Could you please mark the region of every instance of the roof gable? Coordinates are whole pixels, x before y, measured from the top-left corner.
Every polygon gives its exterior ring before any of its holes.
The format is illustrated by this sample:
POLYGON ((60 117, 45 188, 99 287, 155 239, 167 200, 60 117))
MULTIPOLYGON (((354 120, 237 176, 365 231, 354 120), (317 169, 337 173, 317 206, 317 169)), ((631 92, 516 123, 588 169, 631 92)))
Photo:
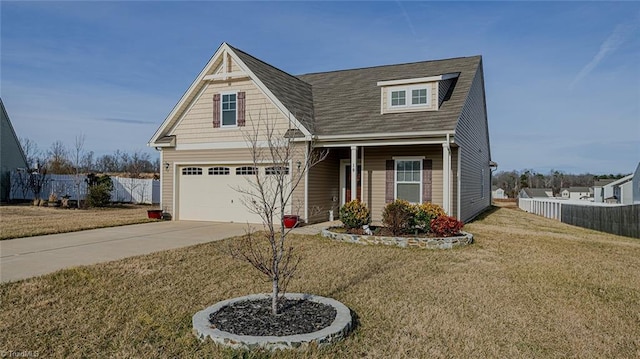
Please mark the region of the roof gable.
MULTIPOLYGON (((253 70, 257 70, 260 75, 274 83, 280 83, 279 78, 283 78, 285 73, 270 66, 223 42, 175 106, 149 141, 148 146, 164 147, 168 141, 161 140, 171 133, 172 129, 179 123, 183 115, 206 88, 206 80, 223 79, 238 77, 249 77, 292 123, 293 127, 297 128, 306 136, 310 135, 308 129, 298 121, 294 113, 280 100, 253 70), (242 70, 227 72, 226 67, 233 68, 227 61, 231 61, 242 70), (247 60, 251 66, 246 65, 243 60, 247 60), (267 66, 275 70, 267 71, 267 66), (263 76, 271 74, 272 78, 263 76)), ((293 89, 304 93, 304 87, 296 84, 293 89)), ((291 106, 298 103, 292 100, 287 102, 291 106)), ((289 75, 296 83, 301 81, 289 75)), ((304 103, 300 107, 305 108, 304 103)), ((285 96, 285 100, 290 98, 285 96)))

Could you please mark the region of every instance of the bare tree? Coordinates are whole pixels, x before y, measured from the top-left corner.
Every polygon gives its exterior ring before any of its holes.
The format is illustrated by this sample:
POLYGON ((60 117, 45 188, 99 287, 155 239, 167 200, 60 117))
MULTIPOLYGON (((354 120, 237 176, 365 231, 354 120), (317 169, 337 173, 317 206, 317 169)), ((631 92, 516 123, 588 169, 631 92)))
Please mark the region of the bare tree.
POLYGON ((42 152, 34 141, 28 138, 24 137, 19 139, 20 144, 27 161, 27 168, 34 168, 37 161, 39 159, 42 157, 42 152))
POLYGON ((74 172, 74 186, 76 194, 77 202, 77 208, 80 208, 81 199, 80 192, 81 187, 84 183, 85 176, 81 175, 82 169, 82 162, 84 154, 84 149, 85 137, 82 133, 81 135, 75 137, 74 146, 73 160, 74 172))
POLYGON ((34 169, 29 170, 27 180, 27 185, 34 195, 34 199, 41 199, 41 193, 43 188, 49 183, 50 179, 48 175, 48 171, 46 161, 41 159, 37 159, 35 165, 34 169))
POLYGON ((283 133, 278 132, 272 122, 268 119, 263 122, 260 117, 254 123, 252 130, 245 132, 245 138, 251 153, 254 170, 245 187, 234 188, 243 195, 243 203, 249 211, 260 216, 264 230, 256 233, 250 226, 243 238, 230 244, 229 250, 232 256, 249 262, 254 268, 268 277, 272 285, 272 312, 275 316, 279 311, 278 304, 286 292, 286 288, 297 268, 300 259, 287 239, 291 229, 285 228, 283 219, 287 209, 291 204, 292 195, 303 179, 306 172, 315 165, 326 158, 327 151, 313 151, 311 146, 305 143, 295 143, 283 133), (264 173, 259 169, 266 165, 264 173), (295 160, 295 168, 290 168, 295 160))
POLYGON ((68 158, 68 152, 63 142, 56 140, 51 146, 48 152, 49 157, 48 164, 50 173, 59 174, 67 174, 72 173, 71 164, 68 158))

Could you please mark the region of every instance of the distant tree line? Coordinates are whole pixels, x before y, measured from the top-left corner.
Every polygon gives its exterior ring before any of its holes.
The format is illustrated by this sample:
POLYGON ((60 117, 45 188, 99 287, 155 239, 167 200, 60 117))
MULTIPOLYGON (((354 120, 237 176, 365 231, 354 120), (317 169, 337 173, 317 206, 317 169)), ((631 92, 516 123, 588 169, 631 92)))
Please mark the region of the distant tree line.
POLYGON ((531 169, 524 169, 520 171, 501 171, 493 174, 492 179, 492 185, 502 188, 509 197, 515 198, 521 189, 526 188, 551 188, 554 195, 558 195, 562 189, 570 187, 589 187, 593 186, 596 180, 607 179, 620 179, 628 174, 620 174, 596 175, 588 173, 584 174, 571 174, 556 170, 551 170, 548 174, 539 173, 531 169))
POLYGON ((73 148, 68 149, 62 141, 54 141, 47 150, 41 150, 34 141, 27 138, 21 138, 20 142, 27 159, 27 165, 29 169, 45 170, 50 174, 110 173, 116 173, 128 177, 138 178, 145 173, 159 173, 160 169, 159 158, 153 159, 148 153, 140 151, 129 153, 117 150, 111 154, 96 156, 93 151, 85 151, 84 146, 84 136, 77 136, 73 148))

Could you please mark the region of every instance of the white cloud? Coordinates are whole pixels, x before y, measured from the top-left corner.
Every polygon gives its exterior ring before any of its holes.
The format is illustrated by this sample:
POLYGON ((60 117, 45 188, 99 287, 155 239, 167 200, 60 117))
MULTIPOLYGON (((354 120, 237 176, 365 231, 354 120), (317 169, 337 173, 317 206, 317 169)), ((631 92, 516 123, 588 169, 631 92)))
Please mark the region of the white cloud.
POLYGON ((602 43, 598 52, 581 70, 570 84, 568 88, 573 89, 575 85, 590 74, 600 63, 606 56, 615 51, 632 35, 637 26, 629 24, 619 24, 604 42, 602 43))

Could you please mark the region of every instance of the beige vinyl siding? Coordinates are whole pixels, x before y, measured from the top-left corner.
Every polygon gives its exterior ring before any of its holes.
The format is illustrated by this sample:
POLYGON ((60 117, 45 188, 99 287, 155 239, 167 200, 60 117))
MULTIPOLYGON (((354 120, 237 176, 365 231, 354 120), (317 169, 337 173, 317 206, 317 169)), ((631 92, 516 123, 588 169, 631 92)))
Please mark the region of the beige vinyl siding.
POLYGON ((490 206, 490 194, 491 190, 489 162, 490 158, 489 140, 484 89, 483 73, 481 63, 476 73, 456 128, 455 141, 460 147, 460 177, 461 185, 460 202, 461 208, 460 219, 466 222, 476 216, 490 206), (484 187, 484 193, 480 192, 484 187))
POLYGON ((335 149, 331 149, 326 159, 315 166, 310 170, 308 182, 310 190, 308 195, 309 205, 309 223, 326 222, 329 218, 328 210, 334 209, 334 218, 338 219, 339 215, 338 212, 340 205, 340 163, 339 159, 341 150, 335 149), (337 201, 331 201, 335 197, 337 201))
POLYGON ((181 119, 169 133, 169 135, 176 135, 176 145, 230 142, 241 142, 245 140, 244 133, 252 131, 254 126, 260 122, 263 127, 267 122, 275 128, 277 132, 283 134, 289 127, 289 121, 251 80, 245 79, 222 82, 217 81, 207 83, 199 97, 195 98, 192 106, 185 111, 181 119), (246 126, 242 127, 220 128, 213 128, 213 96, 217 93, 228 93, 231 92, 246 92, 246 126))
MULTIPOLYGON (((401 108, 391 108, 389 105, 389 96, 390 91, 394 91, 395 89, 399 89, 406 86, 395 86, 383 87, 381 92, 382 94, 382 113, 397 113, 410 112, 433 111, 438 109, 438 97, 437 82, 432 82, 424 84, 429 90, 430 97, 429 102, 429 106, 413 107, 409 106, 401 108)), ((409 91, 406 95, 407 103, 411 100, 411 94, 409 91)), ((412 84, 405 87, 420 85, 421 84, 412 84)))
POLYGON ((432 160, 432 202, 437 204, 442 205, 442 188, 443 184, 442 167, 442 145, 424 145, 422 146, 395 146, 385 147, 365 148, 364 161, 364 177, 362 183, 364 190, 364 197, 363 201, 368 204, 371 211, 372 220, 378 222, 382 220, 382 212, 385 204, 386 161, 398 156, 410 157, 413 156, 423 156, 427 159, 432 160))

